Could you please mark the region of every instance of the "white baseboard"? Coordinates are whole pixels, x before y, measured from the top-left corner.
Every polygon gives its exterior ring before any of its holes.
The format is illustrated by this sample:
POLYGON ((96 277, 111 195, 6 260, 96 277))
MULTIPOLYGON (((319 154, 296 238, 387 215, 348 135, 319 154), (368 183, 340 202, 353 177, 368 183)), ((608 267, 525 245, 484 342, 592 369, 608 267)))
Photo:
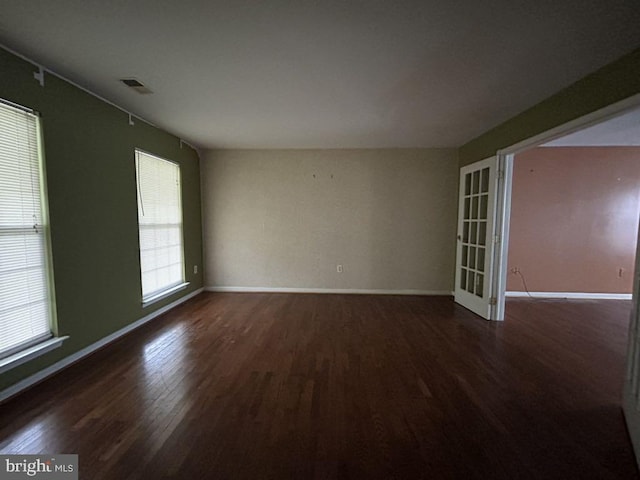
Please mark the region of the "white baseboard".
POLYGON ((632 294, 601 293, 562 292, 529 292, 531 293, 516 291, 511 291, 509 292, 505 292, 505 297, 521 297, 546 298, 552 299, 555 298, 578 299, 607 299, 632 300, 632 294))
POLYGON ((43 380, 52 375, 121 337, 144 324, 201 293, 204 289, 200 288, 149 314, 136 321, 84 348, 76 352, 48 367, 22 380, 0 392, 0 403, 43 380))
POLYGON ((226 286, 208 286, 203 289, 210 292, 227 292, 250 293, 308 293, 331 294, 363 294, 386 295, 412 295, 435 296, 452 296, 451 291, 445 291, 415 290, 411 289, 397 290, 375 289, 340 289, 318 288, 298 288, 276 287, 248 287, 226 286))

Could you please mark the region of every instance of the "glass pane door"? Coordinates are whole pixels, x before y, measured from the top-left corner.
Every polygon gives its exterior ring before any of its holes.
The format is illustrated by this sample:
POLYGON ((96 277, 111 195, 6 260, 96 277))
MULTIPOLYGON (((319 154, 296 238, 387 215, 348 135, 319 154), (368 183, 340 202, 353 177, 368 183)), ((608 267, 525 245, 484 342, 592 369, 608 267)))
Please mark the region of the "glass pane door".
POLYGON ((495 210, 497 157, 492 158, 461 168, 459 199, 455 296, 455 301, 485 318, 490 318, 491 263, 494 249, 493 230, 495 210))
POLYGON ((462 256, 459 279, 459 288, 482 298, 484 292, 486 248, 487 240, 487 218, 488 212, 490 167, 484 168, 464 175, 464 196, 462 248, 462 256))

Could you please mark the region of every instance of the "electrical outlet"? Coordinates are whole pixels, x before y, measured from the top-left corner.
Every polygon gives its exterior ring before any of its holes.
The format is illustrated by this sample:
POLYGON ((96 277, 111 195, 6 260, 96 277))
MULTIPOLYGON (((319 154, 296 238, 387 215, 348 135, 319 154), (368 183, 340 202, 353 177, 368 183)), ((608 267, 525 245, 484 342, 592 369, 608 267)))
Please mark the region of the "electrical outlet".
POLYGON ((512 274, 516 274, 520 273, 520 271, 519 267, 514 267, 510 269, 510 271, 512 274))
POLYGON ((198 273, 198 265, 194 265, 193 269, 193 273, 196 274, 198 273))
POLYGON ((623 268, 619 268, 618 272, 618 276, 619 278, 623 278, 624 270, 623 268))
POLYGON ((337 271, 338 273, 342 273, 343 271, 343 265, 339 264, 337 266, 337 271))

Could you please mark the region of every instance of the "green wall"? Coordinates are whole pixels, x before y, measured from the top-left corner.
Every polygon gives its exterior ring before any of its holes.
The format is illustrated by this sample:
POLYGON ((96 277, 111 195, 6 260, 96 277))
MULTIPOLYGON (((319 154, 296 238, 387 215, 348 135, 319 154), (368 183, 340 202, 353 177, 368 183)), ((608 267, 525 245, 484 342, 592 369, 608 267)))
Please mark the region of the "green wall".
POLYGON ((507 147, 580 117, 632 96, 640 92, 640 48, 608 65, 566 88, 551 97, 469 142, 461 147, 459 153, 459 163, 461 167, 496 154, 499 149, 507 147))
POLYGON ((53 75, 45 74, 45 84, 43 88, 32 76, 37 67, 0 48, 0 97, 41 112, 43 130, 59 334, 71 336, 63 346, 41 357, 0 375, 0 390, 5 388, 120 329, 184 295, 202 287, 202 244, 199 160, 196 151, 184 144, 182 149, 178 138, 138 120, 130 127, 127 114, 53 75), (182 176, 184 236, 186 279, 190 284, 188 288, 146 308, 142 308, 138 248, 137 209, 134 152, 136 147, 180 163, 182 176), (193 265, 198 265, 199 274, 193 275, 193 265))

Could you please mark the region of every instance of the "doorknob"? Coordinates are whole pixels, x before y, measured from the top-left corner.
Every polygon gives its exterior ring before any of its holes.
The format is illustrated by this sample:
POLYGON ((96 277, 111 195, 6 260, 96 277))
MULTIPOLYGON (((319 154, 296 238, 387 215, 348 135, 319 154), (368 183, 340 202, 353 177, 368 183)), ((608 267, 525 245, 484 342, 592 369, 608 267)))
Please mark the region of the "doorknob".
POLYGON ((461 235, 457 235, 457 240, 459 241, 463 240, 462 239, 461 235))

